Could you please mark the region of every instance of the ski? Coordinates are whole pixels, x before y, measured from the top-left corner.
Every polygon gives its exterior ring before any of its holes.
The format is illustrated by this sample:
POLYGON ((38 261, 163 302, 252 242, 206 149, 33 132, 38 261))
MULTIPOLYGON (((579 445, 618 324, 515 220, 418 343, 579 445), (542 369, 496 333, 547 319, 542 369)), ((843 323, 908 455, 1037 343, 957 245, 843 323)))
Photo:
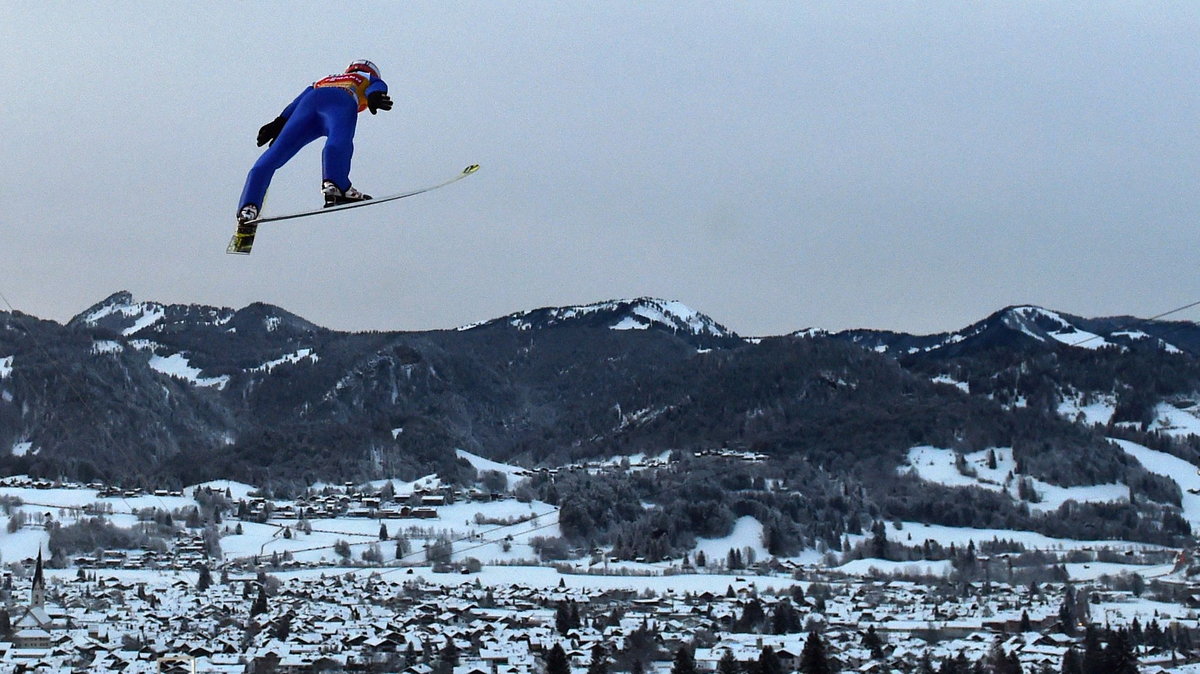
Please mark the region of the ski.
POLYGON ((227 253, 248 255, 251 251, 258 225, 265 223, 299 218, 326 213, 336 212, 384 203, 425 193, 453 183, 475 173, 479 168, 479 164, 472 164, 453 177, 442 182, 413 190, 376 198, 346 204, 279 215, 262 217, 239 225, 227 248, 227 253))

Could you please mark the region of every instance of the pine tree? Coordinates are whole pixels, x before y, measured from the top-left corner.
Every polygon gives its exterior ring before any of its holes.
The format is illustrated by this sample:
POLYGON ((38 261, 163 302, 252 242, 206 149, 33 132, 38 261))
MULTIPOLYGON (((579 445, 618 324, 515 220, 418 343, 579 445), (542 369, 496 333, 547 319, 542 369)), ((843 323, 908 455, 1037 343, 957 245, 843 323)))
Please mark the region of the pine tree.
POLYGON ((886 528, 882 520, 876 521, 872 528, 872 535, 870 543, 869 552, 870 556, 879 559, 887 559, 887 543, 886 528))
POLYGON ((556 643, 547 654, 545 674, 570 674, 570 665, 566 654, 560 643, 556 643))
POLYGON ((680 645, 675 654, 671 670, 671 674, 696 674, 696 668, 693 656, 687 645, 680 645))
POLYGON ((798 671, 804 674, 828 674, 832 671, 826 657, 824 644, 817 631, 810 631, 801 655, 798 671))
POLYGON ((1012 665, 1014 660, 1003 648, 1001 640, 997 636, 990 649, 988 659, 989 671, 999 674, 1020 674, 1020 667, 1019 660, 1016 661, 1016 669, 1014 670, 1012 665))
POLYGON ((1059 610, 1059 617, 1060 627, 1063 633, 1069 635, 1074 635, 1076 632, 1077 616, 1075 611, 1076 599, 1074 590, 1072 586, 1067 585, 1065 589, 1064 598, 1059 610))
POLYGON ((254 602, 251 609, 250 615, 255 616, 264 613, 268 611, 266 591, 264 585, 260 585, 258 596, 254 602))
POLYGON ((556 609, 555 620, 555 627, 559 634, 566 636, 571 628, 570 612, 566 601, 560 601, 556 609))
POLYGON ((879 636, 874 626, 870 625, 863 638, 863 647, 870 650, 872 659, 883 659, 884 657, 882 640, 879 636))
POLYGON ((271 629, 271 633, 273 637, 282 641, 286 641, 290 633, 292 619, 293 615, 289 612, 276 619, 272 624, 271 629))
POLYGON ((1120 629, 1109 633, 1106 646, 1104 650, 1104 659, 1105 671, 1114 674, 1137 674, 1139 670, 1132 643, 1126 630, 1120 629))
POLYGON ((202 564, 199 568, 197 587, 198 591, 202 592, 208 589, 212 584, 212 580, 210 571, 208 567, 202 564))
POLYGON ((1064 653, 1060 670, 1060 674, 1083 674, 1081 658, 1077 650, 1072 646, 1064 653))
POLYGON ((741 669, 740 664, 734 658, 731 650, 726 649, 717 664, 717 674, 741 674, 741 669))
POLYGON ((775 606, 772 616, 772 629, 773 633, 779 635, 799 632, 801 628, 800 618, 789 599, 783 597, 775 606))
POLYGON ((757 662, 756 674, 783 674, 783 670, 782 665, 777 655, 772 647, 768 645, 763 647, 757 662))
POLYGON ((597 642, 593 647, 591 653, 591 660, 587 670, 587 674, 608 674, 608 666, 607 653, 604 647, 601 643, 597 642))
POLYGON ((745 605, 742 615, 734 622, 733 631, 745 633, 758 631, 758 627, 765 619, 765 615, 761 603, 757 598, 754 598, 745 605))
POLYGON ((453 638, 447 638, 446 643, 439 654, 439 661, 445 664, 450 671, 460 663, 460 653, 458 647, 454 642, 453 638))
POLYGON ((1089 624, 1086 628, 1083 642, 1084 648, 1082 659, 1082 674, 1107 674, 1104 665, 1104 655, 1101 646, 1099 635, 1094 625, 1089 624))

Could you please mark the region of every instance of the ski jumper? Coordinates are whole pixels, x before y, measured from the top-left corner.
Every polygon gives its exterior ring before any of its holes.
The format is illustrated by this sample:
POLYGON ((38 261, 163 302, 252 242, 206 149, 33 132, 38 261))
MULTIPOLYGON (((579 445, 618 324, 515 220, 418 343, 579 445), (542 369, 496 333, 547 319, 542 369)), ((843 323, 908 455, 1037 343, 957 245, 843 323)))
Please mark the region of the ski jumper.
POLYGON ((350 72, 323 78, 304 90, 279 116, 286 121, 272 144, 262 154, 248 173, 239 207, 251 204, 261 207, 274 173, 291 159, 303 147, 322 136, 327 138, 322 155, 323 179, 332 181, 340 190, 346 191, 351 185, 349 177, 357 115, 368 107, 367 98, 375 92, 387 93, 387 85, 382 79, 366 72, 350 72))

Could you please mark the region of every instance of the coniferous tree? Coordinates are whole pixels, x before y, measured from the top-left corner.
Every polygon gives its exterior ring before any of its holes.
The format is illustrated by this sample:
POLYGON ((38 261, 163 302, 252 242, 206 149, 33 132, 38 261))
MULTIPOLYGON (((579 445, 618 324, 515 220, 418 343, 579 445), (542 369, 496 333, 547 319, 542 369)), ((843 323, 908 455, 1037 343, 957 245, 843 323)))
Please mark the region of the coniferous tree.
POLYGON ((291 622, 293 617, 292 613, 288 612, 281 616, 272 623, 271 628, 271 633, 273 637, 285 642, 290 634, 291 622))
POLYGON ((991 645, 987 659, 990 670, 999 674, 1004 674, 1007 657, 999 637, 996 637, 991 645))
POLYGON ((601 643, 597 642, 593 647, 591 653, 591 660, 587 670, 587 674, 608 674, 608 661, 606 649, 601 643))
POLYGON ((210 571, 206 565, 199 565, 197 587, 198 591, 202 592, 208 589, 212 584, 212 580, 210 571))
POLYGON ((863 647, 871 651, 871 657, 878 660, 884 658, 883 646, 883 642, 872 624, 868 629, 863 638, 863 647))
POLYGON ((755 674, 783 674, 783 668, 778 656, 772 647, 768 645, 763 647, 758 660, 755 674))
POLYGON ((696 674, 696 668, 694 659, 690 649, 685 643, 679 647, 675 654, 671 670, 671 674, 696 674))
POLYGON ((810 631, 801 655, 799 670, 802 674, 828 674, 832 671, 826 656, 824 643, 817 631, 810 631))
POLYGON ((1114 674, 1137 674, 1139 670, 1132 643, 1126 630, 1121 629, 1114 631, 1110 631, 1104 651, 1104 661, 1105 671, 1114 674))
POLYGON ((1006 674, 1023 674, 1023 669, 1016 651, 1014 650, 1008 654, 1005 669, 1006 674))
POLYGON ((1084 650, 1081 661, 1083 674, 1106 674, 1104 663, 1104 657, 1098 632, 1094 625, 1089 624, 1086 628, 1083 642, 1084 650))
POLYGON ((570 674, 570 664, 564 649, 560 643, 555 643, 548 653, 546 660, 546 665, 545 674, 570 674))
POLYGON ((1063 633, 1069 635, 1074 635, 1076 632, 1076 627, 1078 618, 1075 610, 1076 602, 1075 592, 1073 586, 1067 585, 1064 592, 1064 598, 1059 610, 1059 617, 1060 627, 1063 633))
POLYGON ((717 674, 741 674, 742 670, 740 665, 733 656, 732 651, 727 648, 717 663, 717 674))
POLYGON ((449 674, 453 672, 454 668, 458 666, 460 658, 460 651, 452 638, 447 638, 446 643, 439 653, 436 671, 440 673, 449 674))
POLYGON ((876 521, 872 528, 872 535, 869 549, 869 553, 873 558, 883 559, 887 559, 887 549, 888 543, 886 533, 886 527, 882 520, 876 521))
POLYGON ((268 608, 267 603, 267 599, 265 585, 260 585, 259 589, 259 593, 252 606, 250 614, 251 616, 255 616, 267 612, 268 608))
POLYGON ((782 598, 775 606, 772 616, 772 629, 773 633, 779 635, 800 632, 802 627, 800 618, 791 601, 786 598, 782 598))
POLYGON ((556 608, 555 619, 555 627, 559 634, 566 636, 571 628, 570 612, 566 601, 560 601, 556 608))
POLYGON ((659 651, 655 636, 651 631, 647 621, 643 620, 640 625, 626 636, 624 647, 625 658, 629 661, 640 663, 657 659, 659 651))
POLYGON ((1060 674, 1083 674, 1082 661, 1078 652, 1072 645, 1063 655, 1062 663, 1060 670, 1060 674))

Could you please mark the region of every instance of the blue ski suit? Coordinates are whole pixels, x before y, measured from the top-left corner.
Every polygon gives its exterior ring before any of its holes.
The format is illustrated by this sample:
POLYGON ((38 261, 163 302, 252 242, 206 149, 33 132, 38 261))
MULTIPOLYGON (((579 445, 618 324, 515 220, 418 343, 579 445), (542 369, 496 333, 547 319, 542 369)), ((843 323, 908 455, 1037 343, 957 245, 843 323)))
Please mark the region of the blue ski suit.
POLYGON ((364 72, 352 72, 323 78, 307 88, 283 110, 280 117, 286 120, 276 139, 259 158, 248 173, 238 209, 250 203, 261 207, 274 172, 284 165, 303 147, 322 136, 327 138, 322 154, 323 180, 332 180, 343 192, 351 186, 349 176, 357 114, 367 108, 367 97, 376 91, 387 93, 387 84, 381 79, 364 72))

